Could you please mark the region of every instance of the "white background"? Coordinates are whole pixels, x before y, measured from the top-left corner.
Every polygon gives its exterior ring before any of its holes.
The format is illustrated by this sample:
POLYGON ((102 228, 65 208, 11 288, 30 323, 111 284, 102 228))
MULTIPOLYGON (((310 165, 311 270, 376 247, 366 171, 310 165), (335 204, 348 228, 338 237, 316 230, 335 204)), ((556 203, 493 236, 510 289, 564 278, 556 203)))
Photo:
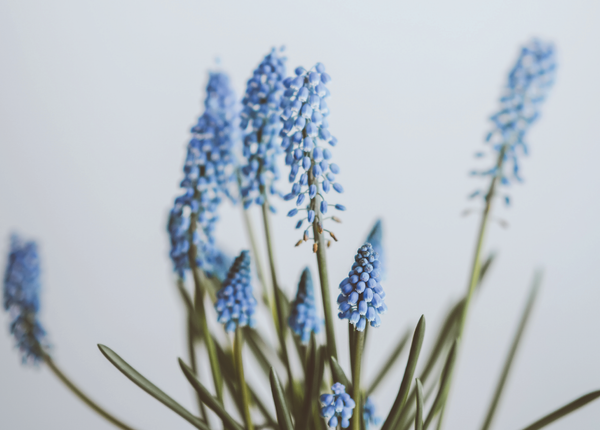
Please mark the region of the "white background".
MULTIPOLYGON (((330 129, 340 142, 333 152, 346 193, 337 200, 349 207, 335 231, 340 240, 329 252, 331 282, 337 284, 348 270, 355 250, 378 215, 384 218, 390 274, 385 285, 390 312, 372 336, 365 364, 367 381, 402 330, 427 315, 426 348, 430 347, 444 309, 465 291, 478 216, 460 217, 462 210, 481 206, 465 197, 481 183, 467 175, 477 165, 471 154, 480 149, 501 88, 522 44, 534 35, 556 42, 559 62, 557 83, 530 134, 531 156, 523 162, 525 183, 509 190, 515 204, 507 210, 497 205, 495 216, 510 223, 506 230, 493 223, 485 250, 497 250, 500 256, 471 312, 445 428, 461 430, 480 426, 535 268, 545 268, 544 285, 498 412, 495 429, 517 429, 586 392, 600 388, 599 303, 600 268, 599 141, 600 96, 599 3, 592 1, 431 1, 413 2, 287 1, 14 1, 2 0, 0 8, 0 253, 5 256, 11 230, 40 241, 44 283, 42 321, 50 334, 56 361, 96 400, 140 430, 185 429, 191 426, 133 385, 104 359, 95 344, 106 343, 173 397, 193 410, 195 401, 175 359, 185 355, 183 308, 174 288, 165 225, 169 207, 177 191, 189 128, 201 110, 207 76, 218 56, 240 95, 251 72, 272 46, 286 45, 289 69, 322 61, 332 77, 330 129)), ((49 429, 107 429, 111 426, 80 403, 44 368, 22 367, 7 330, 8 316, 2 315, 0 335, 0 428, 8 430, 49 429)), ((308 246, 293 248, 298 237, 293 221, 280 215, 273 219, 282 283, 291 297, 303 265, 317 266, 308 246)), ((225 204, 218 239, 232 255, 247 245, 239 209, 225 204)), ((600 420, 599 401, 548 427, 554 429, 596 429, 600 420)), ((382 415, 390 408, 402 376, 399 368, 373 397, 382 415)), ((335 323, 346 369, 345 323, 335 323)), ((278 202, 280 213, 286 213, 292 203, 278 202)), ((272 403, 265 384, 265 401, 272 403)))

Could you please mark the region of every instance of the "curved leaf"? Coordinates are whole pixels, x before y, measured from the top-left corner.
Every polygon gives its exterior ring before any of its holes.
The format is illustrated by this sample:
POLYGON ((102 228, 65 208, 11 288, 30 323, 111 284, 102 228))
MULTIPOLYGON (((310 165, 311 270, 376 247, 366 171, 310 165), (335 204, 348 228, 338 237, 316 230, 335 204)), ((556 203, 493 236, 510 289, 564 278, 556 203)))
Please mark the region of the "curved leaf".
POLYGON ((596 399, 600 397, 600 390, 598 390, 585 395, 564 406, 523 429, 524 430, 537 430, 546 426, 551 423, 576 410, 582 407, 596 399))
POLYGON ((289 411, 287 407, 283 388, 276 373, 275 369, 271 366, 270 375, 270 380, 272 392, 277 414, 278 423, 281 430, 293 430, 292 424, 289 411))
POLYGON ((330 358, 330 365, 334 382, 339 382, 345 386, 347 392, 352 392, 352 385, 350 381, 345 374, 338 362, 337 359, 332 356, 330 358))
POLYGON ((415 430, 423 430, 423 412, 424 404, 423 387, 420 380, 417 377, 416 382, 416 405, 415 426, 415 430))
POLYGON ((446 399, 453 370, 456 359, 457 347, 457 341, 455 340, 448 355, 441 377, 438 393, 424 424, 424 429, 427 429, 429 425, 435 417, 437 413, 441 410, 446 399))

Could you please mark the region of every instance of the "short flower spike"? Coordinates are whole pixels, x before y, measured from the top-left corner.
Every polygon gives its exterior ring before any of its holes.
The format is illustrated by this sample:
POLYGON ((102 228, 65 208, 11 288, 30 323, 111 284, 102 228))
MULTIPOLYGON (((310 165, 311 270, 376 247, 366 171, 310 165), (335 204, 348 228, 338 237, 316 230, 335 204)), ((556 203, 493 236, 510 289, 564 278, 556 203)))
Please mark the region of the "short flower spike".
POLYGON ((303 237, 307 237, 312 224, 323 230, 324 218, 330 207, 342 211, 346 209, 344 205, 329 203, 325 197, 332 189, 339 193, 343 193, 343 186, 337 181, 336 176, 340 171, 339 166, 331 161, 332 153, 324 144, 335 146, 338 140, 330 133, 327 119, 329 109, 325 100, 330 94, 326 86, 331 80, 323 64, 319 63, 308 71, 299 66, 295 71, 296 77, 288 77, 282 82, 286 88, 282 104, 283 112, 281 116, 284 123, 281 133, 283 138, 281 146, 286 150, 285 163, 290 166, 289 182, 293 184, 290 193, 285 196, 285 200, 295 199, 296 205, 302 209, 292 209, 287 215, 291 217, 305 210, 305 216, 297 224, 296 228, 300 228, 305 220, 309 222, 303 237))
MULTIPOLYGON (((504 159, 503 166, 512 171, 509 175, 502 169, 498 172, 495 165, 490 168, 471 171, 472 175, 485 176, 498 176, 501 185, 509 185, 515 180, 521 183, 519 156, 528 154, 528 147, 524 140, 526 133, 539 116, 541 106, 554 82, 556 66, 555 48, 552 44, 533 39, 521 49, 520 55, 508 78, 504 93, 500 98, 500 110, 491 117, 494 127, 487 137, 487 143, 491 145, 493 154, 497 154, 504 149, 504 159)), ((482 196, 486 197, 481 190, 476 190, 470 197, 482 196)), ((483 157, 485 153, 477 152, 476 157, 483 157)), ((506 197, 506 203, 510 202, 506 197)))
POLYGON ((350 423, 349 421, 353 414, 353 411, 356 405, 355 402, 345 390, 345 386, 338 382, 336 382, 331 388, 334 394, 322 394, 320 397, 321 409, 320 413, 322 417, 326 419, 329 427, 334 428, 341 422, 341 427, 345 428, 349 427, 350 423))
POLYGON ((341 293, 338 297, 339 312, 338 317, 342 319, 348 319, 350 323, 355 325, 357 331, 361 331, 365 329, 368 320, 372 327, 379 327, 381 323, 380 314, 387 312, 387 307, 384 301, 385 293, 379 282, 380 278, 380 263, 377 255, 371 244, 367 243, 358 249, 352 269, 340 285, 341 293))
POLYGON ((234 158, 232 150, 235 143, 239 138, 239 131, 237 123, 237 108, 235 96, 229 84, 229 79, 225 73, 210 73, 205 104, 206 110, 192 129, 192 138, 188 144, 184 169, 184 178, 180 185, 184 193, 176 198, 169 217, 168 227, 171 243, 170 255, 174 265, 174 269, 182 278, 189 267, 188 251, 192 242, 197 248, 196 264, 212 276, 219 252, 215 247, 213 234, 218 217, 217 210, 223 196, 231 197, 228 187, 234 178, 234 158), (193 227, 194 233, 190 233, 190 225, 193 218, 197 223, 193 227))
POLYGON ((312 333, 318 334, 322 325, 322 320, 318 317, 315 303, 313 283, 311 273, 309 268, 305 268, 302 273, 297 292, 296 298, 291 304, 291 313, 288 319, 288 324, 295 334, 300 337, 301 342, 305 344, 309 342, 312 333))
POLYGON ((370 397, 368 397, 365 402, 363 409, 363 418, 365 425, 366 429, 369 430, 371 426, 379 426, 381 423, 381 418, 376 416, 376 411, 375 406, 370 397))
POLYGON ((25 242, 15 234, 11 238, 11 245, 4 277, 3 294, 3 306, 10 314, 12 318, 10 329, 22 354, 23 363, 30 361, 36 363, 43 360, 43 349, 47 347, 45 331, 38 320, 40 285, 40 276, 39 259, 36 242, 25 242))
POLYGON ((215 308, 218 314, 218 322, 225 325, 226 331, 233 332, 238 327, 248 326, 252 328, 255 326, 255 310, 257 303, 253 295, 253 290, 250 282, 251 278, 250 273, 250 260, 249 251, 242 251, 240 255, 237 257, 229 270, 227 277, 224 281, 221 288, 217 293, 217 300, 215 304, 215 308))
POLYGON ((383 245, 383 231, 382 220, 378 219, 372 229, 367 238, 366 243, 370 243, 372 245, 373 249, 378 255, 378 260, 380 265, 379 270, 381 275, 381 279, 385 280, 386 275, 385 264, 385 255, 383 245))
MULTIPOLYGON (((241 191, 244 208, 249 208, 253 203, 261 205, 267 201, 268 194, 280 195, 274 184, 279 177, 279 172, 276 161, 277 155, 282 153, 279 135, 283 125, 280 118, 281 110, 281 102, 284 90, 283 80, 285 76, 285 57, 281 57, 274 48, 263 60, 254 72, 252 78, 248 81, 246 94, 242 101, 243 108, 240 114, 241 118, 241 129, 246 133, 244 139, 243 154, 248 163, 241 170, 243 178, 243 185, 241 191)), ((270 205, 272 212, 275 209, 270 205)))

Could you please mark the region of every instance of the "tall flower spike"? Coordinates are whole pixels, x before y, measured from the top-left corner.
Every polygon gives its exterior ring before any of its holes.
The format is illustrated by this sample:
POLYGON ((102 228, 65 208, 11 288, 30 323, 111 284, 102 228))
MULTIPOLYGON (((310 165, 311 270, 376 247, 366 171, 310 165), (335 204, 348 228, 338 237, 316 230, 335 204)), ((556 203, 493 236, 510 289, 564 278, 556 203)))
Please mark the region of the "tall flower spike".
POLYGON ((352 269, 340 285, 341 292, 337 300, 339 307, 338 318, 347 319, 356 326, 356 330, 361 331, 365 329, 368 320, 372 327, 379 327, 381 323, 380 314, 386 313, 387 307, 384 301, 385 293, 379 282, 380 276, 380 263, 377 255, 371 244, 367 243, 358 249, 352 269))
POLYGON ((3 290, 3 307, 11 314, 10 332, 15 337, 17 346, 21 351, 23 363, 27 363, 31 358, 33 362, 43 361, 43 349, 47 347, 45 331, 38 320, 40 285, 40 276, 39 259, 36 242, 24 242, 20 237, 14 234, 11 238, 11 243, 7 266, 5 272, 3 290))
POLYGON ((293 185, 290 193, 285 196, 285 200, 296 199, 296 206, 303 208, 290 210, 287 216, 295 216, 301 210, 306 210, 306 216, 297 222, 296 228, 300 228, 306 219, 309 224, 304 235, 306 241, 311 224, 315 223, 321 231, 323 227, 323 215, 327 214, 329 207, 333 206, 339 210, 346 210, 343 205, 329 203, 324 197, 332 188, 339 193, 343 193, 343 187, 335 179, 340 170, 337 164, 331 162, 332 154, 328 147, 323 147, 324 142, 334 147, 338 140, 330 134, 328 121, 329 109, 325 100, 330 94, 326 86, 331 79, 325 71, 325 66, 319 63, 309 71, 299 66, 295 71, 296 76, 287 78, 283 82, 286 89, 282 103, 283 112, 281 116, 284 123, 281 133, 283 137, 282 144, 286 151, 286 165, 291 166, 289 180, 293 185))
POLYGON ((234 158, 232 149, 239 136, 235 95, 229 85, 229 78, 223 73, 211 73, 207 87, 207 96, 205 102, 205 111, 200 117, 196 125, 191 129, 192 137, 188 145, 184 169, 184 178, 180 185, 185 192, 176 198, 169 217, 168 227, 171 243, 170 255, 176 270, 182 278, 189 267, 188 252, 192 242, 197 248, 196 264, 210 275, 219 253, 214 244, 214 228, 218 219, 217 210, 223 195, 231 198, 229 186, 234 177, 234 158))
POLYGON ((349 427, 349 419, 353 416, 353 411, 356 405, 354 401, 349 394, 345 392, 345 386, 338 382, 336 382, 331 388, 334 394, 323 394, 320 396, 321 410, 320 414, 324 418, 328 420, 328 426, 333 428, 336 427, 341 419, 341 427, 345 428, 349 427))
POLYGON ((366 243, 370 243, 372 246, 374 251, 378 254, 379 268, 382 280, 385 280, 386 275, 385 264, 385 255, 382 242, 383 242, 383 233, 382 220, 378 219, 375 223, 373 227, 366 240, 366 243))
POLYGON ((270 53, 266 56, 254 72, 252 78, 248 80, 246 94, 242 101, 243 108, 240 114, 241 118, 240 128, 247 133, 244 138, 243 154, 247 161, 246 165, 241 168, 244 181, 241 191, 244 207, 248 208, 254 203, 261 206, 267 199, 267 193, 280 195, 273 184, 279 177, 279 172, 276 162, 276 156, 282 153, 279 134, 282 128, 281 116, 281 102, 284 90, 283 80, 285 76, 285 57, 280 57, 274 48, 270 53))
POLYGON ((323 321, 318 317, 315 303, 313 283, 311 273, 309 268, 305 268, 302 273, 297 292, 296 298, 291 305, 291 313, 288 319, 288 323, 294 333, 300 337, 301 342, 305 344, 309 342, 311 333, 319 333, 323 321))
MULTIPOLYGON (((494 128, 488 135, 486 140, 492 147, 494 153, 498 154, 504 149, 504 157, 501 170, 497 171, 496 165, 486 169, 473 171, 472 175, 489 176, 497 176, 501 184, 506 186, 515 180, 521 182, 519 156, 528 154, 528 148, 524 138, 532 123, 539 117, 541 105, 554 81, 556 66, 555 50, 552 44, 533 39, 521 49, 520 56, 508 77, 508 81, 504 93, 500 99, 500 110, 490 118, 494 124, 494 128), (504 167, 508 167, 509 173, 505 171, 504 167)), ((470 197, 475 197, 483 194, 481 190, 476 190, 470 197)), ((476 157, 482 157, 484 153, 477 153, 476 157)), ((506 197, 507 205, 510 200, 506 197)))
POLYGON ((251 278, 250 273, 250 260, 249 251, 242 251, 240 255, 236 258, 230 269, 221 289, 217 293, 217 300, 215 304, 215 308, 218 314, 218 322, 225 325, 226 331, 233 332, 238 326, 242 327, 247 325, 253 328, 256 324, 254 315, 257 302, 253 295, 253 290, 250 282, 251 278))
POLYGON ((365 429, 369 430, 372 424, 374 426, 379 426, 381 422, 381 418, 375 416, 376 412, 375 410, 375 406, 370 397, 368 397, 365 402, 363 409, 363 418, 365 425, 365 429))

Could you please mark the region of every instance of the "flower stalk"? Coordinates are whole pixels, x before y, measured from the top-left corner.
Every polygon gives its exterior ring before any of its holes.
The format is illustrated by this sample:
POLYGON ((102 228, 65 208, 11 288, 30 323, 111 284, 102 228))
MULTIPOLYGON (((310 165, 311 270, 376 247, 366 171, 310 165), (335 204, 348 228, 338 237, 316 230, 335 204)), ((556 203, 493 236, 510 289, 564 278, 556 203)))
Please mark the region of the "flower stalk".
POLYGON ((245 379, 242 354, 243 342, 243 330, 241 327, 237 327, 235 331, 234 340, 234 357, 238 382, 242 400, 244 420, 246 426, 246 430, 254 430, 250 412, 250 397, 245 379))

